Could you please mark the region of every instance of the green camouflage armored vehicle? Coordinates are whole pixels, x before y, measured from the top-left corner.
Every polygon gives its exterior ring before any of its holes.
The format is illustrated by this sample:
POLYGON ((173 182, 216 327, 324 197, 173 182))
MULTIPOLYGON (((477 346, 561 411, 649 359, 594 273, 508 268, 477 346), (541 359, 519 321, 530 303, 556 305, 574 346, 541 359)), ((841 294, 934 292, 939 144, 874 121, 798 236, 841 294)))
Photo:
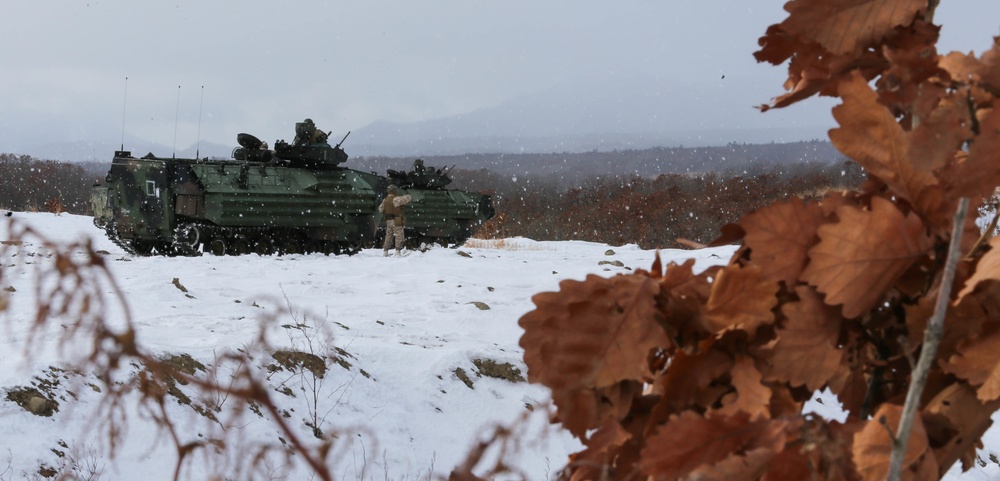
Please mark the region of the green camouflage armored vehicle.
POLYGON ((234 149, 231 160, 159 158, 151 154, 138 159, 126 151, 117 151, 104 185, 93 187, 91 201, 96 224, 105 230, 109 238, 130 253, 141 255, 195 255, 205 252, 221 255, 322 252, 329 254, 353 254, 362 247, 373 243, 376 226, 376 204, 386 184, 382 176, 340 167, 349 157, 340 146, 327 143, 328 134, 321 131, 309 119, 296 125, 296 136, 293 142, 277 141, 273 151, 253 135, 238 134, 239 148, 234 149))
MULTIPOLYGON (((449 175, 453 168, 437 168, 425 166, 423 159, 416 159, 409 171, 388 170, 387 174, 390 182, 412 197, 411 203, 407 205, 405 214, 406 240, 407 247, 414 248, 424 245, 439 244, 445 246, 455 246, 460 245, 475 233, 480 226, 496 214, 489 195, 445 188, 452 180, 449 175)), ((380 226, 377 237, 380 242, 384 236, 384 223, 379 219, 380 226)))

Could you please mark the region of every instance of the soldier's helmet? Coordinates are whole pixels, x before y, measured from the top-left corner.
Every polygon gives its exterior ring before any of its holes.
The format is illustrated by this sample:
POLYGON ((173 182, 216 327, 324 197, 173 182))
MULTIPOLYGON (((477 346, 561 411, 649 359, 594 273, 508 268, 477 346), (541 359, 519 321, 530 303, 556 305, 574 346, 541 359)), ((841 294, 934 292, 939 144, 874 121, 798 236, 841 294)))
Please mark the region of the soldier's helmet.
POLYGON ((387 189, 389 193, 394 194, 395 194, 398 192, 398 188, 396 185, 392 184, 393 185, 389 185, 387 189))

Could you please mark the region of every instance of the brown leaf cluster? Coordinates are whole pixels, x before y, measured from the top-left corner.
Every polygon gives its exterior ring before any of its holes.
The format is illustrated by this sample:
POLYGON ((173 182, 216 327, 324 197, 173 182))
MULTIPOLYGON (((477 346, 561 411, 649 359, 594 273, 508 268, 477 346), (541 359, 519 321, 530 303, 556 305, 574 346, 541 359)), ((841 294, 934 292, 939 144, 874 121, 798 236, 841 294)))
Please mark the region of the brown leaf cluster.
MULTIPOLYGON (((927 0, 793 0, 787 3, 788 19, 767 29, 757 60, 789 65, 788 92, 763 108, 782 107, 818 93, 843 100, 833 111, 838 126, 829 133, 835 147, 869 172, 869 181, 856 192, 833 192, 812 203, 794 199, 760 208, 725 229, 718 242, 743 242, 727 265, 696 273, 691 262, 662 267, 658 257, 650 269, 608 279, 595 276, 561 283, 559 291, 535 295, 536 309, 520 318, 529 379, 550 387, 557 410, 553 417, 587 446, 572 457, 564 475, 568 479, 882 480, 889 469, 889 456, 916 358, 939 291, 956 208, 963 197, 976 203, 1000 185, 1000 114, 995 106, 1000 87, 1000 39, 985 54, 936 53, 938 26, 930 24, 927 0), (843 424, 802 415, 803 404, 822 388, 834 392, 850 415, 843 424)), ((947 307, 947 328, 933 363, 904 458, 902 479, 938 480, 957 460, 970 467, 976 445, 1000 404, 1000 240, 977 244, 978 230, 970 219, 965 226, 964 254, 947 307)))

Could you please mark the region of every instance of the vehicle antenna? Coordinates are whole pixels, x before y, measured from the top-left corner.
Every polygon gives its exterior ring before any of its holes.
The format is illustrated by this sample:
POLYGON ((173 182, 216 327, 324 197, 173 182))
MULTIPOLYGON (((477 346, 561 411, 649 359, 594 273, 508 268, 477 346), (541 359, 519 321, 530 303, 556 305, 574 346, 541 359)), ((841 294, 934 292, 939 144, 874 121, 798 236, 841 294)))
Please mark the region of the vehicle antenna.
POLYGON ((196 145, 196 154, 195 159, 198 159, 200 155, 200 131, 201 127, 202 111, 204 92, 204 86, 201 86, 201 96, 199 106, 198 129, 196 145))
POLYGON ((123 106, 122 139, 121 146, 120 150, 124 151, 124 146, 125 124, 125 118, 127 102, 127 89, 128 79, 129 78, 125 77, 125 84, 123 106))
POLYGON ((175 110, 175 126, 173 146, 172 158, 175 158, 176 154, 176 148, 177 128, 179 116, 179 110, 180 90, 181 86, 179 84, 178 88, 177 99, 175 110))

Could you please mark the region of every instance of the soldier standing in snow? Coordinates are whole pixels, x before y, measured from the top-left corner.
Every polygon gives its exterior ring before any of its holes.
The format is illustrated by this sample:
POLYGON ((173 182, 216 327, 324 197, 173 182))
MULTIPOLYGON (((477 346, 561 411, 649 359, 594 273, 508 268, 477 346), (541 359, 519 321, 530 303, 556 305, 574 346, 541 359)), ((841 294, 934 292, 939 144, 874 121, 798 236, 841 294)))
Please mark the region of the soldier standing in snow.
POLYGON ((397 256, 402 256, 401 251, 405 239, 404 232, 404 226, 405 220, 403 207, 411 201, 411 195, 398 196, 398 188, 395 184, 388 186, 388 194, 383 200, 378 209, 383 215, 386 222, 386 235, 383 246, 385 258, 389 256, 389 250, 393 245, 393 240, 395 240, 395 248, 397 256))

